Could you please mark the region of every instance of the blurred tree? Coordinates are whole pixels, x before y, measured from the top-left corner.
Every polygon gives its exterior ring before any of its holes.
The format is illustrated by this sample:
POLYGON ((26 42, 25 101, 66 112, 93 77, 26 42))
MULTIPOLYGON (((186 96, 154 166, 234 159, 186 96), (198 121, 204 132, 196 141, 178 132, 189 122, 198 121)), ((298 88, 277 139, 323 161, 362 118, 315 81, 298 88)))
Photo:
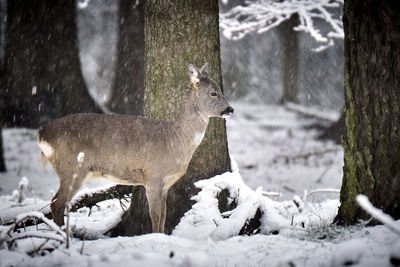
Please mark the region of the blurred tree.
MULTIPOLYGON (((218 83, 222 85, 219 40, 218 13, 218 2, 214 0, 148 0, 145 5, 145 98, 144 111, 145 115, 154 118, 166 120, 172 120, 178 115, 181 99, 187 85, 186 69, 188 62, 193 61, 199 66, 206 62, 210 63, 213 70, 212 75, 218 83)), ((194 155, 185 176, 170 189, 167 202, 167 219, 165 227, 166 233, 170 233, 177 224, 186 211, 190 209, 193 203, 190 198, 198 192, 194 185, 196 181, 214 176, 230 170, 230 161, 227 144, 225 123, 223 119, 211 118, 204 138, 194 155)), ((151 232, 151 227, 146 200, 143 187, 136 187, 133 195, 131 207, 123 217, 121 222, 113 231, 113 235, 130 235, 151 232)))
POLYGON ((255 0, 253 1, 246 1, 244 5, 238 5, 225 12, 220 15, 220 23, 224 36, 229 39, 236 40, 240 39, 252 32, 263 33, 268 31, 278 26, 285 21, 290 20, 293 14, 297 14, 298 20, 297 30, 308 33, 315 41, 326 44, 316 49, 320 51, 325 48, 334 45, 334 39, 343 39, 343 32, 342 23, 333 10, 342 7, 342 0, 334 0, 330 1, 326 0, 302 1, 273 1, 255 0), (324 21, 329 25, 330 31, 324 33, 317 29, 314 22, 317 20, 324 21))
MULTIPOLYGON (((5 7, 6 2, 4 1, 0 1, 0 80, 2 76, 3 78, 4 72, 4 31, 5 29, 4 24, 6 13, 5 7)), ((2 91, 0 86, 0 172, 5 172, 6 170, 3 147, 2 128, 1 122, 3 121, 2 119, 4 112, 4 94, 3 89, 2 91)))
POLYGON ((144 0, 120 0, 119 9, 119 25, 120 27, 118 45, 118 56, 113 85, 110 99, 107 104, 108 108, 112 111, 117 113, 124 114, 143 115, 144 74, 144 0))
POLYGON ((282 103, 290 102, 294 103, 298 103, 299 75, 299 33, 293 30, 299 23, 298 14, 292 14, 288 20, 282 23, 282 27, 283 57, 282 72, 283 94, 281 100, 282 103))
MULTIPOLYGON (((311 62, 312 66, 307 62, 301 63, 308 65, 306 70, 300 70, 300 61, 299 32, 307 33, 312 39, 322 45, 312 50, 324 53, 324 49, 335 45, 335 39, 343 39, 343 33, 341 16, 343 4, 342 0, 286 1, 271 1, 255 0, 242 3, 234 1, 234 4, 220 14, 220 23, 223 34, 227 39, 236 40, 242 40, 251 33, 261 34, 272 30, 277 27, 282 30, 283 48, 281 69, 282 75, 282 97, 278 98, 282 103, 289 102, 299 102, 301 97, 298 91, 308 92, 308 103, 314 99, 318 99, 320 94, 326 94, 331 100, 332 94, 327 92, 326 83, 331 84, 336 81, 342 82, 342 78, 326 79, 315 79, 316 62, 311 62), (300 80, 300 73, 307 73, 300 80), (304 80, 308 85, 304 88, 304 80)), ((338 120, 330 126, 320 135, 320 139, 327 139, 340 140, 343 130, 342 120, 338 120)), ((253 79, 260 88, 269 82, 259 78, 253 79)), ((271 92, 267 92, 268 99, 272 99, 271 92)), ((269 85, 267 90, 272 92, 273 86, 269 85)), ((323 70, 333 65, 325 64, 323 70)), ((319 58, 325 58, 323 54, 319 54, 319 58)), ((330 77, 341 76, 334 73, 330 77)), ((341 88, 339 84, 333 88, 341 88)), ((272 76, 268 77, 271 81, 272 76)))
POLYGON ((7 3, 7 16, 5 38, 4 70, 0 79, 0 90, 4 100, 2 123, 12 126, 18 126, 35 127, 51 119, 71 113, 82 112, 99 112, 87 91, 81 72, 77 43, 77 37, 75 21, 75 0, 42 1, 38 0, 14 0, 7 3))
POLYGON ((356 1, 346 0, 344 10, 345 50, 345 109, 346 133, 344 137, 344 174, 340 197, 341 203, 336 220, 341 224, 355 224, 361 219, 370 219, 368 215, 356 204, 355 198, 357 194, 365 194, 373 204, 396 219, 400 219, 400 83, 400 2, 396 0, 383 1, 375 0, 356 1))
MULTIPOLYGON (((249 73, 251 72, 250 65, 250 49, 252 40, 249 36, 240 40, 237 40, 235 46, 232 45, 228 39, 221 35, 221 58, 223 58, 222 65, 222 74, 224 87, 230 89, 225 91, 225 95, 229 98, 237 98, 242 97, 248 92, 248 85, 250 77, 249 73)), ((245 4, 245 0, 230 0, 226 2, 219 0, 219 12, 225 12, 235 6, 245 4)))

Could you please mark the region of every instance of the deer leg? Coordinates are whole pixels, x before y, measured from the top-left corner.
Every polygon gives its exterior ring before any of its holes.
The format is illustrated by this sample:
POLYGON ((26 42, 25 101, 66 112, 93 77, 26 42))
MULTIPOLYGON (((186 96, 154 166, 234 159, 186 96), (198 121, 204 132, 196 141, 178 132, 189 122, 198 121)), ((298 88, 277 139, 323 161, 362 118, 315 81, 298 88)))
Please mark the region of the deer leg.
POLYGON ((64 225, 64 216, 66 205, 70 202, 72 198, 80 188, 83 182, 85 173, 82 168, 79 168, 75 174, 70 173, 61 175, 59 175, 60 179, 60 185, 59 189, 52 199, 50 205, 53 216, 53 220, 56 224, 60 226, 64 225), (77 177, 74 179, 74 175, 77 177), (66 176, 69 179, 65 179, 66 176))
POLYGON ((50 206, 52 213, 53 217, 53 221, 58 225, 60 226, 64 225, 64 213, 66 205, 67 192, 68 188, 65 183, 61 183, 58 191, 54 196, 51 201, 50 206))
POLYGON ((155 232, 164 232, 165 215, 166 201, 166 197, 161 188, 153 188, 149 187, 151 188, 146 188, 146 196, 148 201, 149 207, 149 212, 152 223, 152 231, 155 232), (164 217, 163 215, 164 212, 164 217))
POLYGON ((163 189, 161 197, 161 210, 160 227, 160 231, 161 233, 165 233, 165 229, 166 213, 166 208, 168 191, 165 192, 163 189))

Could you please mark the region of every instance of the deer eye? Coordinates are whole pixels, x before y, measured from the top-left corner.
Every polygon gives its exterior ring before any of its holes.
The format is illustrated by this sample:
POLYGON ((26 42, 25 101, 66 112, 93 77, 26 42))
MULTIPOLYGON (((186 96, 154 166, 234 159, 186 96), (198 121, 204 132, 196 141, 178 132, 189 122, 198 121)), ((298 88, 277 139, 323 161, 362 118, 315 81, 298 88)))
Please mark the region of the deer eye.
POLYGON ((213 91, 210 95, 214 97, 217 97, 218 95, 218 93, 214 92, 213 91))

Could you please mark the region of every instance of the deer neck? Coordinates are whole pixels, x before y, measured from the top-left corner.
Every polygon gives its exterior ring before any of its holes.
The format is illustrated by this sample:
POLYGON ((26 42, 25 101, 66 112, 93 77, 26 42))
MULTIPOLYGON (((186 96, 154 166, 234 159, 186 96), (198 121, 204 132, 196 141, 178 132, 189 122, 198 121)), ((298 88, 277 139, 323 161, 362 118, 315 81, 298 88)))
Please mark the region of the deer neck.
POLYGON ((194 92, 190 92, 185 95, 182 103, 180 113, 176 122, 177 134, 181 139, 186 141, 192 146, 197 147, 200 143, 204 136, 209 120, 207 116, 202 113, 199 109, 197 104, 198 100, 198 95, 194 92))

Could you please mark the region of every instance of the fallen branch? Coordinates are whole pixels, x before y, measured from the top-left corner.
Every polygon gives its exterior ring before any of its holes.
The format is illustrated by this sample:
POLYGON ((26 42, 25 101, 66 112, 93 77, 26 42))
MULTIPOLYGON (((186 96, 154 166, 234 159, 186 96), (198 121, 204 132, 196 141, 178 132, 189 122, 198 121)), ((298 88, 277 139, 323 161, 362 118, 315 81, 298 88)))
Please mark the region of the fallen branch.
MULTIPOLYGON (((123 199, 133 192, 132 186, 115 185, 108 188, 104 188, 100 190, 96 189, 79 194, 79 193, 72 199, 71 204, 70 212, 74 212, 83 207, 87 207, 91 209, 94 206, 98 203, 106 200, 118 198, 119 199, 123 199)), ((34 220, 29 218, 25 220, 24 225, 29 226, 35 225, 43 222, 39 217, 34 220)), ((52 214, 49 208, 46 211, 39 214, 43 214, 43 218, 46 218, 47 220, 52 219, 52 214)), ((16 218, 1 222, 2 225, 12 225, 15 221, 18 216, 16 218)), ((20 228, 21 226, 20 224, 16 229, 20 228)))
POLYGON ((86 192, 79 195, 79 194, 74 197, 71 202, 71 212, 74 212, 83 207, 91 208, 98 203, 106 200, 115 199, 123 199, 127 196, 133 192, 133 186, 116 185, 108 188, 91 192, 86 192))
POLYGON ((58 241, 62 243, 66 241, 66 235, 59 226, 58 226, 52 221, 45 217, 44 213, 36 212, 29 212, 29 213, 18 215, 14 223, 0 232, 0 248, 6 243, 8 248, 10 248, 16 240, 32 237, 58 241), (33 231, 21 233, 16 233, 15 230, 19 228, 18 226, 22 225, 21 227, 26 227, 25 221, 34 221, 43 223, 53 232, 49 233, 42 233, 38 231, 33 231))
POLYGON ((15 241, 22 239, 29 238, 39 238, 47 240, 52 240, 60 242, 60 243, 64 243, 65 241, 65 239, 59 235, 51 233, 44 233, 36 231, 31 231, 29 232, 19 233, 11 237, 8 243, 8 248, 11 248, 15 241))

